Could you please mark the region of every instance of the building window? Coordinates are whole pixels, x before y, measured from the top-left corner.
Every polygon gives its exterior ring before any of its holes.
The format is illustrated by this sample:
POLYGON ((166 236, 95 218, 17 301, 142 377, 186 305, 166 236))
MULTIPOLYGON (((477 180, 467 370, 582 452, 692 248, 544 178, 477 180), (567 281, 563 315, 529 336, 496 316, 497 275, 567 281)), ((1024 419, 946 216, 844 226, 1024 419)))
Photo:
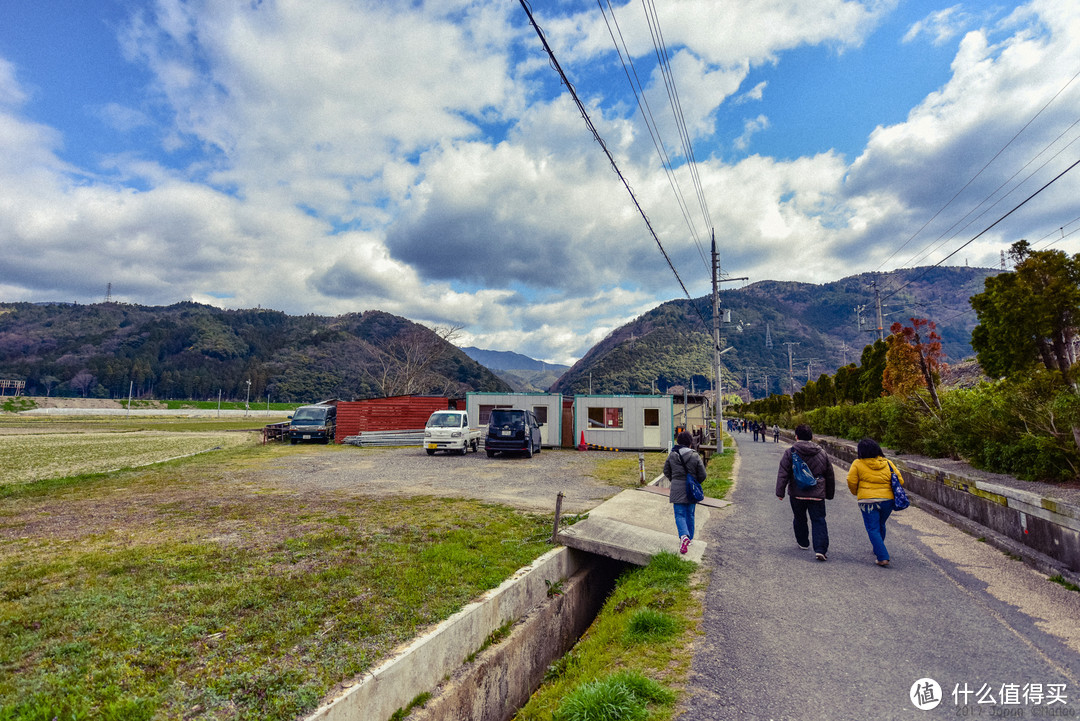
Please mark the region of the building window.
POLYGON ((624 429, 623 420, 623 408, 588 407, 588 425, 590 429, 597 429, 620 430, 624 429))

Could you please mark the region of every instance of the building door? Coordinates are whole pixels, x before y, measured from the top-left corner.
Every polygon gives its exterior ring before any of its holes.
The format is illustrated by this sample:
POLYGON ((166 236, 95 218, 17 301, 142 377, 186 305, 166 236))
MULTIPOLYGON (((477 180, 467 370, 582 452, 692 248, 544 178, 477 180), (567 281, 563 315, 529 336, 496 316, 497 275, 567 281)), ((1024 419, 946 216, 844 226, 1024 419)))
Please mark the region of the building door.
POLYGON ((552 445, 549 441, 550 426, 548 420, 548 406, 533 406, 532 410, 538 422, 542 424, 540 428, 541 436, 541 445, 546 446, 552 445))
POLYGON ((662 437, 660 421, 660 410, 657 408, 645 408, 643 411, 643 445, 647 448, 663 448, 665 444, 662 437))

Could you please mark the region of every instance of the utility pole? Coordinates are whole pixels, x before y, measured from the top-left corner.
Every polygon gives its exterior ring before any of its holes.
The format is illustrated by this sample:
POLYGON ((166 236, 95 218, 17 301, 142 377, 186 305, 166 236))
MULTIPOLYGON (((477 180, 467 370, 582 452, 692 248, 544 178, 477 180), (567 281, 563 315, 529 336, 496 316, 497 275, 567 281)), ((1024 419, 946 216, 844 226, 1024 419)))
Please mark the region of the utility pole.
POLYGON ((818 359, 807 359, 807 383, 811 382, 812 365, 818 361, 818 359))
POLYGON ((877 331, 879 336, 879 340, 884 340, 883 325, 883 319, 880 293, 876 281, 872 281, 871 284, 874 290, 875 298, 876 315, 877 325, 877 331))
POLYGON ((716 434, 716 449, 718 453, 723 454, 722 422, 723 418, 722 403, 722 384, 720 372, 720 323, 718 290, 719 286, 719 262, 716 248, 715 233, 713 228, 711 244, 712 315, 713 323, 713 369, 715 394, 714 419, 716 434))
MULTIPOLYGON (((720 341, 720 323, 719 300, 720 266, 718 254, 716 248, 715 229, 713 229, 711 246, 713 333, 713 370, 715 381, 715 397, 714 420, 716 427, 716 451, 723 454, 722 425, 723 418, 722 405, 722 387, 720 357, 721 352, 720 341)), ((731 281, 748 279, 748 277, 723 279, 731 281)))
POLYGON ((790 391, 792 399, 793 399, 795 392, 794 387, 793 364, 793 346, 801 344, 797 342, 785 342, 782 344, 788 347, 789 367, 790 391))

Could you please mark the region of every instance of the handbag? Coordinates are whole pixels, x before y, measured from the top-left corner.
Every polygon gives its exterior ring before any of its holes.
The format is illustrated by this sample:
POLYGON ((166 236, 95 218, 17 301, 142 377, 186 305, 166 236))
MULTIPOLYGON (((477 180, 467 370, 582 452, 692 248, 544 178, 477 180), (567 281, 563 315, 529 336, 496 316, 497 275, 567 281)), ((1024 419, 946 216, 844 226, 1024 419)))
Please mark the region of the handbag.
POLYGON ((889 467, 891 471, 891 485, 894 496, 894 510, 903 510, 909 507, 910 501, 899 479, 895 469, 890 462, 889 467))
POLYGON ((703 489, 701 485, 689 471, 681 452, 679 452, 679 459, 686 472, 687 493, 690 498, 692 498, 694 503, 701 502, 705 497, 703 489))

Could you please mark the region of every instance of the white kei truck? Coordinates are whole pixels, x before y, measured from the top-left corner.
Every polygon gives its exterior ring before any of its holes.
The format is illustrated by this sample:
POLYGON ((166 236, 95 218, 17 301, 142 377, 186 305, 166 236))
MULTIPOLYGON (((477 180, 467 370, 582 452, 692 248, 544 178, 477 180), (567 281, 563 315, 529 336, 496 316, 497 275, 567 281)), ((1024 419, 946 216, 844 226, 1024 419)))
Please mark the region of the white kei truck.
POLYGON ((423 444, 427 454, 432 455, 439 450, 465 455, 470 450, 477 453, 483 430, 477 427, 469 427, 468 412, 456 410, 441 410, 432 413, 425 426, 423 444))

